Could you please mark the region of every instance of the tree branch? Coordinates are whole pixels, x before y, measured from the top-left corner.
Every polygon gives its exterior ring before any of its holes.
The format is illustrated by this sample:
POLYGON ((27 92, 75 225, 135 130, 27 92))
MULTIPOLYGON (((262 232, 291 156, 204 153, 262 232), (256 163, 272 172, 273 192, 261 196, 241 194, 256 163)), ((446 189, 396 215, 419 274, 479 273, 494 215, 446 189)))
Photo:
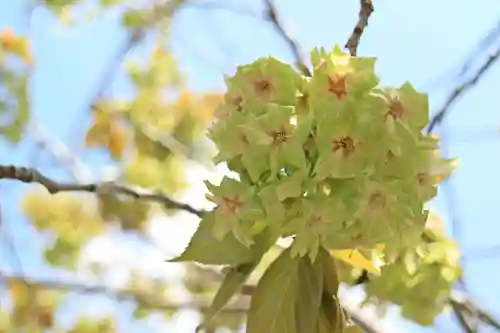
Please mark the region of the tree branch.
POLYGON ((360 0, 360 8, 358 16, 358 20, 345 46, 349 51, 351 56, 357 56, 357 50, 362 35, 365 29, 368 25, 368 21, 370 17, 374 10, 373 4, 371 0, 360 0))
POLYGON ((500 321, 496 319, 493 315, 476 304, 467 297, 457 292, 453 292, 450 297, 449 301, 455 314, 457 317, 461 326, 466 333, 474 333, 478 331, 477 327, 479 323, 487 325, 499 331, 500 331, 500 321))
POLYGON ((305 76, 311 76, 311 73, 306 64, 301 53, 300 48, 298 43, 292 35, 285 29, 284 24, 280 20, 278 16, 277 10, 272 0, 265 0, 265 16, 270 23, 272 24, 276 31, 283 40, 287 43, 293 54, 297 65, 301 71, 305 76))
POLYGON ((4 179, 17 180, 26 183, 37 183, 45 187, 52 195, 61 192, 77 192, 75 191, 95 193, 112 192, 116 194, 122 194, 140 200, 146 200, 158 202, 162 204, 167 208, 174 209, 183 210, 201 217, 205 211, 197 209, 188 204, 178 202, 160 193, 142 193, 122 185, 119 185, 112 182, 99 184, 92 184, 60 183, 42 174, 37 170, 9 165, 0 165, 0 179, 4 179))
MULTIPOLYGON (((108 191, 129 196, 135 199, 155 201, 163 204, 168 208, 183 210, 201 217, 206 211, 197 209, 187 204, 178 202, 164 195, 157 193, 141 193, 127 187, 113 183, 93 184, 60 183, 42 174, 36 170, 8 165, 0 165, 0 179, 5 179, 16 180, 27 183, 37 183, 45 187, 51 194, 55 194, 59 192, 73 192, 77 191, 95 193, 104 192, 108 191)), ((71 283, 64 283, 47 280, 38 280, 31 283, 54 289, 69 289, 79 291, 94 293, 102 293, 108 295, 113 295, 117 298, 135 298, 139 300, 136 291, 126 290, 111 290, 105 287, 71 283)), ((377 328, 378 324, 366 318, 352 308, 345 309, 358 326, 363 327, 366 333, 382 333, 383 331, 377 328)), ((0 271, 0 279, 6 280, 21 279, 29 280, 30 279, 17 276, 8 276, 0 271)), ((208 307, 210 304, 202 305, 198 304, 194 305, 188 305, 184 304, 182 307, 198 308, 203 307, 208 307)), ((157 305, 162 309, 180 308, 177 303, 175 306, 163 305, 157 305)), ((249 294, 253 290, 254 286, 248 286, 244 288, 245 294, 249 294)), ((240 307, 234 311, 242 312, 247 310, 240 307)), ((223 274, 219 272, 221 278, 223 274)))
POLYGON ((455 102, 466 93, 479 82, 479 81, 492 66, 500 57, 500 47, 492 54, 491 54, 481 67, 478 70, 474 76, 459 86, 454 89, 450 94, 441 108, 435 115, 431 120, 428 128, 427 133, 431 133, 436 126, 442 123, 442 122, 449 111, 451 106, 455 102))
MULTIPOLYGON (((124 186, 113 183, 91 184, 60 183, 42 174, 36 170, 8 165, 0 165, 0 179, 16 180, 27 183, 37 183, 43 186, 52 194, 60 192, 75 192, 75 191, 96 193, 109 192, 126 195, 136 199, 153 201, 161 203, 168 208, 183 210, 201 217, 206 211, 197 209, 187 204, 178 202, 160 193, 143 193, 124 186)), ((140 301, 137 291, 127 289, 119 290, 112 290, 106 287, 71 283, 64 283, 47 280, 38 280, 31 283, 54 289, 65 289, 110 295, 120 299, 127 298, 134 298, 140 301)), ((464 319, 463 326, 466 332, 470 332, 470 325, 465 325, 465 319, 475 317, 484 323, 500 330, 500 324, 492 315, 476 306, 466 299, 462 300, 458 295, 452 295, 450 301, 457 316, 464 319)), ((342 303, 344 308, 356 324, 361 327, 368 333, 383 333, 382 329, 378 328, 378 324, 372 320, 363 316, 350 305, 349 300, 342 297, 342 303)), ((192 305, 188 304, 160 305, 159 309, 196 308, 208 308, 209 304, 198 304, 192 305)), ((21 279, 30 280, 19 276, 8 276, 0 271, 0 279, 7 280, 21 279)), ((251 294, 254 286, 245 286, 245 294, 251 294)), ((247 309, 240 307, 236 311, 241 312, 247 309)))

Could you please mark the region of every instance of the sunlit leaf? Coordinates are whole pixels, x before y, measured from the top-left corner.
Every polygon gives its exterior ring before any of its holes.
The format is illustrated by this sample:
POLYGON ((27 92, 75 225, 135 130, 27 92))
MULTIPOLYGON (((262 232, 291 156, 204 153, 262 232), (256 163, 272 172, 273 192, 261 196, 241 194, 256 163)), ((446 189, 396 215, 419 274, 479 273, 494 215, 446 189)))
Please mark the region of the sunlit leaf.
POLYGON ((294 307, 297 297, 299 277, 298 273, 299 264, 299 260, 292 258, 289 251, 285 250, 280 255, 268 268, 260 280, 252 297, 246 330, 247 333, 259 333, 263 332, 276 333, 296 333, 297 329, 295 321, 295 311, 294 307))
POLYGON ((354 249, 348 249, 344 250, 338 250, 332 251, 333 256, 347 263, 348 263, 357 268, 364 269, 371 273, 379 275, 380 271, 379 267, 371 260, 363 256, 358 250, 354 249))
POLYGON ((321 304, 321 299, 323 292, 323 279, 324 275, 322 262, 318 260, 312 264, 307 258, 301 258, 298 267, 298 284, 299 288, 295 308, 295 316, 297 333, 304 333, 313 332, 315 326, 318 320, 321 304))
POLYGON ((257 265, 253 263, 237 265, 236 267, 232 267, 226 275, 214 298, 210 307, 204 314, 204 322, 199 326, 197 330, 206 326, 211 320, 228 302, 242 286, 257 265))
POLYGON ((272 231, 267 229, 262 232, 256 237, 252 246, 247 247, 237 240, 233 234, 229 233, 220 239, 215 236, 213 230, 215 221, 211 218, 204 218, 200 223, 198 228, 187 247, 180 256, 169 261, 176 262, 194 261, 205 264, 228 265, 235 265, 255 262, 277 239, 276 234, 272 231))

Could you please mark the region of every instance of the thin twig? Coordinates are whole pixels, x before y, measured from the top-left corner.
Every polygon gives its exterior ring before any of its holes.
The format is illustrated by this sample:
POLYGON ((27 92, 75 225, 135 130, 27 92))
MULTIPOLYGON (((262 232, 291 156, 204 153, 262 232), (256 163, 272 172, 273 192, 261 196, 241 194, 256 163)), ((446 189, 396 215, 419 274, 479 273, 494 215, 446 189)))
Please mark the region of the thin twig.
POLYGON ((362 35, 365 29, 368 25, 368 21, 374 10, 373 4, 371 0, 360 0, 360 8, 358 16, 358 20, 345 46, 349 51, 350 55, 354 57, 357 56, 357 50, 362 35))
POLYGON ((478 316, 481 321, 486 324, 500 331, 500 321, 495 318, 490 314, 484 310, 480 309, 478 311, 478 316))
POLYGON ((492 54, 491 54, 485 62, 479 69, 473 77, 454 89, 450 94, 441 108, 435 115, 431 120, 430 124, 427 130, 428 134, 432 132, 434 128, 442 122, 449 111, 452 104, 455 102, 466 93, 479 82, 479 81, 492 66, 500 57, 500 47, 492 54))
POLYGON ((265 5, 266 17, 273 26, 282 39, 287 43, 293 54, 297 65, 301 71, 305 76, 311 76, 311 73, 306 64, 301 53, 300 48, 298 43, 292 35, 285 29, 284 24, 280 20, 278 16, 277 10, 272 0, 265 0, 265 5))
POLYGON ((38 183, 46 188, 50 194, 55 194, 61 192, 74 192, 78 191, 83 192, 98 193, 109 192, 126 195, 138 200, 145 200, 158 202, 164 205, 168 208, 173 209, 183 210, 201 217, 205 212, 195 208, 188 204, 178 202, 160 193, 142 193, 127 187, 110 182, 109 183, 95 184, 60 183, 45 176, 36 170, 22 167, 18 167, 10 165, 0 165, 0 179, 7 179, 16 180, 27 183, 38 183))
POLYGON ((474 318, 471 313, 464 308, 461 303, 451 302, 452 309, 457 319, 459 324, 465 333, 477 333, 478 327, 478 323, 477 318, 474 318))
POLYGON ((489 49, 500 36, 500 21, 497 21, 496 26, 490 30, 486 36, 479 42, 475 50, 463 64, 460 70, 459 75, 464 75, 468 72, 474 61, 476 57, 484 52, 484 51, 489 49))

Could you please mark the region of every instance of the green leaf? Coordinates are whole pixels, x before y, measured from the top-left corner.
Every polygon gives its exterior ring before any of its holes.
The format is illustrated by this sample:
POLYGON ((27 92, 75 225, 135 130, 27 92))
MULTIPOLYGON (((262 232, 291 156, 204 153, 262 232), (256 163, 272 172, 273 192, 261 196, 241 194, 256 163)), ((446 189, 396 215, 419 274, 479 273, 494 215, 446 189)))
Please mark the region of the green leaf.
POLYGON ((365 333, 365 331, 360 327, 356 325, 350 325, 345 327, 342 333, 365 333))
POLYGON ((345 326, 345 317, 344 312, 340 305, 336 296, 330 296, 323 293, 322 298, 322 304, 321 311, 324 315, 326 320, 327 321, 322 324, 326 327, 333 333, 342 333, 345 326))
POLYGON ((308 258, 300 258, 298 269, 299 274, 298 283, 300 287, 298 293, 295 308, 295 313, 297 333, 306 333, 313 332, 315 325, 318 320, 319 312, 323 290, 323 264, 318 260, 312 264, 308 258))
POLYGON ((288 249, 283 251, 280 255, 268 268, 260 280, 252 297, 247 323, 246 333, 297 333, 295 321, 295 313, 294 309, 299 287, 298 282, 298 266, 299 261, 292 258, 288 249))
POLYGON ((322 267, 323 276, 325 293, 329 295, 337 295, 340 283, 334 259, 330 253, 325 249, 321 248, 318 254, 318 261, 321 263, 322 267))
POLYGON ((187 247, 181 255, 168 261, 170 262, 178 262, 195 261, 203 264, 220 265, 235 265, 254 262, 276 242, 277 238, 276 233, 267 228, 257 235, 252 246, 247 247, 237 240, 233 234, 229 233, 220 240, 213 234, 214 223, 213 219, 207 219, 205 218, 201 220, 198 228, 191 239, 187 247))
POLYGON ((226 275, 214 298, 210 307, 204 315, 204 321, 197 329, 197 331, 205 327, 212 319, 227 303, 236 292, 238 292, 249 276, 256 267, 256 263, 251 263, 247 264, 244 264, 232 267, 226 275))

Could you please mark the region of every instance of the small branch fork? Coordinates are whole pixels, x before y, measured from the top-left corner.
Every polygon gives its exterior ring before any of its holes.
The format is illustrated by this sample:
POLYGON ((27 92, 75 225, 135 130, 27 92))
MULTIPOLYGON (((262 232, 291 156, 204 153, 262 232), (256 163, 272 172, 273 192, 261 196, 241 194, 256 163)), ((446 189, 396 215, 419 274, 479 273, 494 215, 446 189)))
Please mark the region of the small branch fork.
POLYGON ((160 193, 142 193, 125 186, 119 185, 111 182, 100 184, 61 183, 54 180, 33 169, 23 167, 19 167, 11 165, 0 165, 0 179, 4 179, 17 180, 26 183, 37 183, 45 187, 49 193, 54 194, 61 192, 84 192, 95 193, 112 192, 116 194, 123 194, 138 200, 146 200, 160 203, 171 209, 176 209, 186 211, 195 215, 201 218, 205 211, 197 209, 188 204, 178 202, 160 193))

